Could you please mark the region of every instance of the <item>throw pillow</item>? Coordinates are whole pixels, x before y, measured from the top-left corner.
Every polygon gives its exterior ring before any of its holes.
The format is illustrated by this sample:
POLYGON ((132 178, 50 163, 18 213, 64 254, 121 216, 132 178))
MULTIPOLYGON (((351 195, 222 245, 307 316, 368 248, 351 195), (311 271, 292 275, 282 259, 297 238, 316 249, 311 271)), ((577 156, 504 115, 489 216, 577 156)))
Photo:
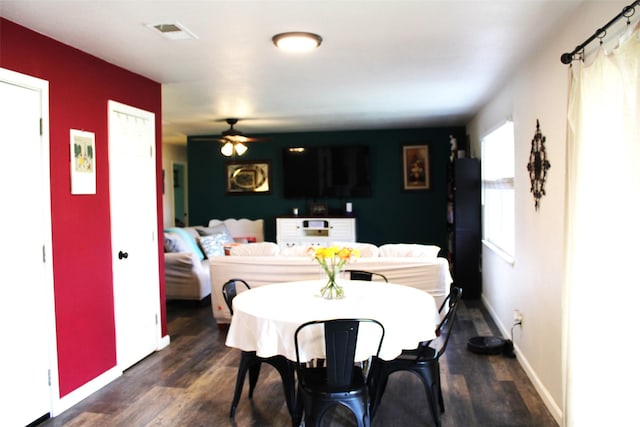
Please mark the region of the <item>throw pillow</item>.
POLYGON ((190 233, 183 228, 175 227, 171 227, 173 228, 168 228, 164 230, 165 232, 174 233, 182 238, 182 239, 189 249, 184 252, 190 252, 195 253, 202 261, 205 257, 205 256, 195 239, 190 233))
POLYGON ((190 252, 189 247, 180 236, 175 233, 169 232, 164 232, 164 246, 165 252, 190 252))
POLYGON ((336 242, 332 242, 332 246, 345 247, 349 248, 356 249, 360 252, 360 258, 377 258, 379 255, 379 249, 376 245, 368 243, 352 242, 336 242))
POLYGON ((200 226, 196 227, 196 230, 200 236, 218 235, 223 234, 227 238, 229 243, 234 241, 228 229, 225 224, 220 224, 215 226, 209 227, 200 226))
POLYGON ((274 256, 278 255, 279 251, 279 247, 276 243, 270 242, 260 242, 258 243, 250 243, 237 245, 232 247, 230 251, 230 255, 235 256, 274 256))
POLYGON ((313 258, 312 252, 309 251, 313 249, 310 245, 295 245, 297 246, 288 247, 280 251, 280 256, 303 257, 308 257, 313 258))
POLYGON ((436 259, 440 251, 440 247, 433 245, 411 244, 386 244, 379 247, 379 257, 424 257, 432 259, 436 259))
POLYGON ((224 244, 229 243, 227 237, 222 233, 218 233, 220 234, 201 236, 197 239, 201 247, 207 258, 210 258, 214 256, 225 256, 224 244))

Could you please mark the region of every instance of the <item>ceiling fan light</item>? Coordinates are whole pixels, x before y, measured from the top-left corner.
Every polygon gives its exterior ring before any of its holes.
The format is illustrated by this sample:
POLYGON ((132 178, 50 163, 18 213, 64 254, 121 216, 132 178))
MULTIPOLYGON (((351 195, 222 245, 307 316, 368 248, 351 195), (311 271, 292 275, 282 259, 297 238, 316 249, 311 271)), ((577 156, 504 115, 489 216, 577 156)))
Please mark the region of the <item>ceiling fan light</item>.
POLYGON ((234 146, 236 153, 240 156, 242 156, 247 150, 247 146, 239 142, 234 145, 234 146))
POLYGON ((236 144, 239 143, 244 143, 248 141, 248 138, 242 134, 239 133, 235 135, 225 135, 225 138, 230 141, 236 144))
POLYGON ((228 141, 221 147, 221 153, 225 156, 230 157, 233 153, 234 147, 232 143, 228 141))
POLYGON ((272 37, 272 40, 275 46, 289 52, 305 52, 310 51, 320 46, 322 39, 319 35, 307 32, 286 32, 277 34, 272 37))

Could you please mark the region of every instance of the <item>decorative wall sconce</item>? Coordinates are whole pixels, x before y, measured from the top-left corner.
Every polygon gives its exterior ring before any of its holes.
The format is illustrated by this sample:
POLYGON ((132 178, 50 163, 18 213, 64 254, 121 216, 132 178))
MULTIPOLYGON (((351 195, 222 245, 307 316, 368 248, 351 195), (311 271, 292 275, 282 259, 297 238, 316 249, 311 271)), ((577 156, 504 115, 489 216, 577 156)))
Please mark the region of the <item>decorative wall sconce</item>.
POLYGON ((540 127, 539 120, 536 120, 536 130, 531 143, 531 150, 527 169, 529 173, 531 184, 530 190, 534 197, 536 211, 539 210, 541 196, 546 195, 544 187, 546 179, 547 170, 550 168, 550 163, 547 159, 547 156, 545 148, 546 137, 540 132, 540 127))

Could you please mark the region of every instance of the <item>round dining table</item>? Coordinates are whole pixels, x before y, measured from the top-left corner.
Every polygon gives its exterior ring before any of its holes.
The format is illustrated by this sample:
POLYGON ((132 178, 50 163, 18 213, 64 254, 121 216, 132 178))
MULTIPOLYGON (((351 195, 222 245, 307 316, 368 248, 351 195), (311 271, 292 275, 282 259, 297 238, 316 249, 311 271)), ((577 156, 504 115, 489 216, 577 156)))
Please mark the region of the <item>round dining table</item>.
MULTIPOLYGON (((255 351, 260 358, 281 355, 292 361, 296 360, 294 337, 296 329, 302 324, 309 321, 348 318, 369 318, 377 320, 384 326, 384 336, 379 357, 385 360, 395 359, 404 349, 413 349, 421 342, 435 339, 435 331, 440 319, 434 298, 426 292, 410 287, 386 282, 347 280, 340 281, 345 296, 341 299, 329 300, 320 296, 320 290, 326 282, 318 280, 279 283, 256 287, 238 294, 233 301, 233 314, 225 345, 247 351, 255 351)), ((372 355, 371 348, 376 348, 380 335, 372 324, 364 324, 360 330, 356 352, 356 360, 366 360, 372 355)), ((324 356, 322 329, 318 328, 318 346, 304 349, 308 352, 301 355, 301 362, 324 356)))

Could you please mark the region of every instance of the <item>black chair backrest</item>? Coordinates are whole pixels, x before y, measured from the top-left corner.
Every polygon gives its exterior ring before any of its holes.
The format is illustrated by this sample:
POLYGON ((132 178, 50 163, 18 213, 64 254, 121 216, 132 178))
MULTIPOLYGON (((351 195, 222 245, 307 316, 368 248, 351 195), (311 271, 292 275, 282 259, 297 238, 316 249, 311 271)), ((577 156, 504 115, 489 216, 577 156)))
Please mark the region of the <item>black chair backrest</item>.
POLYGON ((222 292, 224 300, 228 307, 231 314, 233 316, 232 302, 237 294, 237 283, 243 284, 247 289, 251 289, 247 282, 242 279, 231 279, 224 283, 222 287, 222 292))
MULTIPOLYGON (((354 365, 356 347, 360 323, 370 323, 378 325, 380 332, 380 337, 377 349, 375 355, 378 356, 384 336, 384 327, 379 321, 372 319, 333 319, 331 320, 311 321, 303 324, 297 328, 294 338, 295 344, 297 362, 297 366, 301 367, 300 356, 300 351, 299 334, 301 330, 312 325, 319 324, 323 324, 324 328, 325 342, 325 351, 327 375, 327 386, 330 391, 338 391, 348 389, 352 382, 352 377, 354 365)), ((304 382, 304 374, 299 379, 304 382)))
POLYGON ((361 270, 345 270, 345 272, 350 274, 350 280, 356 280, 371 281, 374 275, 382 278, 385 282, 389 282, 385 275, 378 273, 361 270))
POLYGON ((445 352, 456 318, 456 314, 462 294, 462 288, 453 286, 440 307, 440 313, 447 307, 448 311, 436 329, 436 339, 422 345, 422 351, 418 353, 418 359, 424 358, 431 359, 437 359, 445 352), (436 350, 434 354, 432 348, 436 350))

